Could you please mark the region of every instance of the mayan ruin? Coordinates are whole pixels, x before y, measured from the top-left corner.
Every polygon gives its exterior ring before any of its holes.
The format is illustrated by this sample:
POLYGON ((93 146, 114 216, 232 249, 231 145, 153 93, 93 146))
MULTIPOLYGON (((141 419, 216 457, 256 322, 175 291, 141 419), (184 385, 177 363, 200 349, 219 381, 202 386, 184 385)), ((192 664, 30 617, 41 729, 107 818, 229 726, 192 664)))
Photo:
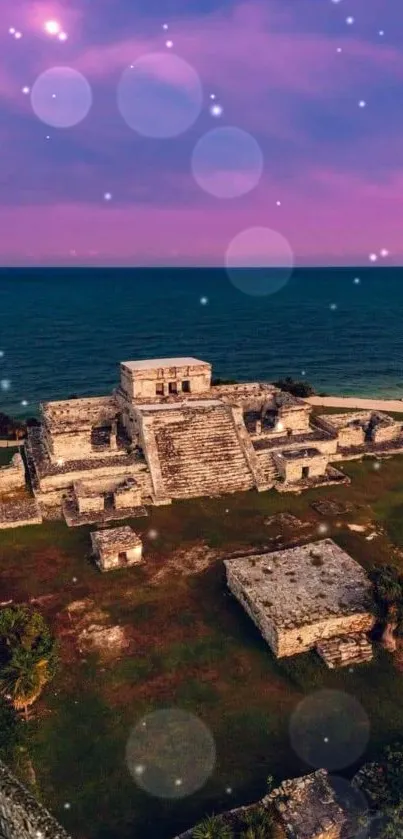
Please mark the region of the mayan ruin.
POLYGON ((177 499, 216 495, 252 490, 260 492, 274 488, 280 492, 299 492, 311 488, 343 484, 350 481, 337 466, 337 462, 361 458, 366 454, 380 457, 403 451, 402 424, 383 413, 367 411, 329 415, 314 414, 308 401, 293 396, 269 383, 212 384, 212 365, 194 358, 164 358, 149 360, 121 362, 120 383, 110 396, 79 398, 41 404, 41 426, 29 428, 24 454, 27 467, 27 480, 18 454, 11 465, 0 469, 0 527, 11 527, 23 523, 37 523, 46 518, 64 518, 69 527, 147 515, 147 506, 168 504, 177 499))
MULTIPOLYGON (((338 800, 327 771, 320 769, 310 774, 285 781, 262 799, 254 804, 234 809, 224 814, 224 820, 230 827, 236 826, 244 814, 250 813, 260 807, 271 813, 275 827, 271 835, 274 839, 343 839, 348 839, 344 829, 348 821, 346 813, 338 800)), ((179 835, 176 839, 193 839, 193 828, 179 835)))
POLYGON ((329 538, 318 542, 267 554, 225 560, 228 587, 255 623, 277 658, 292 656, 314 648, 330 669, 372 660, 372 646, 367 636, 374 624, 373 610, 371 602, 371 585, 362 567, 329 538))

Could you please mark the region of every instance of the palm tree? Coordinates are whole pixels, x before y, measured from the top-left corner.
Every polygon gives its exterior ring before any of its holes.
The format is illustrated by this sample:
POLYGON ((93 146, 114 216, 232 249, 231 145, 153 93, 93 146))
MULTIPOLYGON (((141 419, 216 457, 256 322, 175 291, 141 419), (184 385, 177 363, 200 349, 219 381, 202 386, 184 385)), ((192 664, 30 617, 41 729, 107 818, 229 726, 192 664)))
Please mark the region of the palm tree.
POLYGON ((193 829, 192 835, 192 839, 233 839, 234 834, 229 825, 219 816, 212 815, 205 818, 193 829))
POLYGON ((264 806, 260 805, 247 812, 243 817, 246 829, 241 833, 241 839, 270 839, 273 835, 273 819, 271 814, 264 806))
POLYGON ((55 643, 43 618, 39 613, 30 611, 24 607, 10 607, 0 611, 0 692, 9 699, 16 710, 24 709, 26 720, 28 716, 28 707, 34 703, 39 697, 45 684, 51 680, 55 674, 56 666, 55 643))
POLYGON ((23 710, 27 721, 28 717, 28 709, 39 697, 45 684, 50 680, 49 662, 44 658, 36 662, 31 653, 20 649, 16 651, 9 663, 2 668, 0 675, 0 691, 10 699, 15 710, 23 710))
POLYGON ((376 616, 384 625, 384 629, 382 637, 382 642, 385 649, 392 652, 396 650, 396 632, 399 628, 403 615, 403 578, 393 566, 388 565, 372 569, 369 576, 373 584, 373 588, 376 616))

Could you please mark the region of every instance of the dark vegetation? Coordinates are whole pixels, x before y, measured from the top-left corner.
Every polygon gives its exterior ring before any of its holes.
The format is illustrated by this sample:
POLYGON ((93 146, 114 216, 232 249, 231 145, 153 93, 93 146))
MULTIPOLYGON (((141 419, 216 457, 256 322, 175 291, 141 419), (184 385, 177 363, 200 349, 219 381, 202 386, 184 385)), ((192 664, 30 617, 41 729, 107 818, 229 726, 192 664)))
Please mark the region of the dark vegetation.
POLYGON ((315 389, 308 382, 295 380, 292 377, 288 376, 278 380, 273 383, 276 387, 297 397, 306 398, 315 395, 315 389))

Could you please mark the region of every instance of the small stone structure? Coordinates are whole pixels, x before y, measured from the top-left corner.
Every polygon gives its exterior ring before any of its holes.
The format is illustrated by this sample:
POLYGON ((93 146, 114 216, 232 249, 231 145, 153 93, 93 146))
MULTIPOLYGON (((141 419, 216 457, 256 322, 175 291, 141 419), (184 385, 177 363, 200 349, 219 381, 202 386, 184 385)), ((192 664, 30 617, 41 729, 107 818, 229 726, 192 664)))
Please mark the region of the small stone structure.
POLYGON ((375 621, 372 613, 371 584, 361 566, 329 538, 315 543, 276 552, 225 560, 228 587, 250 616, 271 648, 276 658, 292 656, 315 648, 330 667, 350 664, 350 660, 346 654, 346 637, 355 639, 351 649, 351 656, 355 663, 372 658, 372 648, 365 635, 373 626, 375 621), (330 649, 324 644, 329 639, 336 639, 343 647, 342 655, 334 648, 334 642, 330 649), (363 654, 357 656, 357 650, 363 654))
POLYGON ((121 363, 121 388, 129 399, 140 398, 152 399, 177 394, 204 393, 210 390, 211 382, 211 365, 207 363, 191 357, 183 358, 167 358, 138 361, 127 361, 121 363))
POLYGON ((115 528, 92 532, 91 537, 93 552, 97 564, 101 571, 107 571, 120 568, 124 568, 138 564, 142 561, 142 543, 140 539, 129 526, 124 526, 115 528))
POLYGON ((13 775, 5 764, 0 761, 0 839, 71 839, 67 833, 54 818, 13 775))
POLYGON ((286 483, 292 483, 298 482, 313 477, 317 477, 325 475, 329 460, 329 455, 323 454, 316 448, 306 448, 304 449, 293 449, 274 453, 274 459, 280 475, 286 483))
POLYGON ((122 510, 139 507, 141 506, 141 490, 137 481, 132 478, 128 478, 117 486, 114 492, 114 505, 116 510, 122 510))
POLYGON ((25 485, 25 470, 23 460, 21 454, 18 452, 13 456, 10 464, 0 467, 0 494, 7 493, 23 488, 25 485))
POLYGON ((99 489, 94 488, 93 484, 83 481, 79 481, 74 484, 74 493, 79 513, 83 514, 103 511, 105 506, 105 501, 103 493, 99 489))
POLYGON ((316 416, 316 420, 320 427, 330 432, 334 431, 337 435, 338 447, 346 450, 364 446, 366 444, 373 444, 378 445, 403 442, 403 424, 384 413, 375 411, 359 411, 354 413, 328 414, 316 416))
POLYGON ((274 791, 263 799, 263 803, 267 806, 273 805, 277 813, 278 819, 283 826, 288 839, 340 839, 346 819, 345 813, 337 801, 335 793, 329 781, 326 770, 321 769, 311 774, 303 777, 285 781, 274 791))

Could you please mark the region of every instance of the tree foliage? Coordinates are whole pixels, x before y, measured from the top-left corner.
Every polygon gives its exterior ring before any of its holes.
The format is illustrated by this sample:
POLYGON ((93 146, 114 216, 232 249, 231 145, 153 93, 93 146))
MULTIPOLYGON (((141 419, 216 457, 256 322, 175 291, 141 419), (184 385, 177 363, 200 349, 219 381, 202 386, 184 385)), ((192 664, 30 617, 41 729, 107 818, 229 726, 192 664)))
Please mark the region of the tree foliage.
POLYGON ((33 704, 40 695, 44 687, 55 675, 57 663, 57 654, 54 640, 49 628, 41 614, 30 610, 23 606, 14 606, 5 608, 0 611, 0 692, 4 697, 9 698, 15 710, 24 709, 26 714, 29 706, 33 704))
POLYGON ((211 815, 202 820, 193 830, 192 835, 192 839, 233 839, 234 833, 230 827, 221 816, 211 815))
POLYGON ((274 383, 275 387, 287 392, 297 397, 306 398, 315 394, 315 390, 308 382, 295 380, 292 377, 288 376, 280 379, 274 383))
POLYGON ((392 611, 396 618, 398 632, 402 632, 403 622, 403 575, 398 572, 397 569, 390 565, 385 565, 372 568, 369 573, 369 577, 373 584, 373 593, 377 618, 382 622, 387 622, 392 611))

